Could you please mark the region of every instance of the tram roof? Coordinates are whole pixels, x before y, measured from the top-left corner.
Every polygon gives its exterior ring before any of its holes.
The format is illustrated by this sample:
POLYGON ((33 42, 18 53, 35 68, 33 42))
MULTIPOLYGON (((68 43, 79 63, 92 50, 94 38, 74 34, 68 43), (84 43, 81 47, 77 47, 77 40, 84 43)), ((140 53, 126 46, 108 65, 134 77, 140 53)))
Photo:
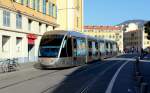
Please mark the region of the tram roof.
POLYGON ((57 35, 55 34, 60 35, 66 35, 66 34, 77 37, 86 38, 94 40, 97 40, 103 42, 103 41, 108 42, 115 43, 115 41, 106 39, 99 38, 87 35, 85 35, 79 32, 73 31, 59 30, 54 30, 46 32, 43 34, 52 35, 54 34, 57 35))
POLYGON ((77 37, 82 37, 86 38, 88 36, 83 34, 82 34, 79 32, 72 31, 58 30, 54 30, 52 31, 47 32, 43 33, 45 34, 49 35, 47 34, 52 35, 52 34, 65 35, 66 34, 77 37))

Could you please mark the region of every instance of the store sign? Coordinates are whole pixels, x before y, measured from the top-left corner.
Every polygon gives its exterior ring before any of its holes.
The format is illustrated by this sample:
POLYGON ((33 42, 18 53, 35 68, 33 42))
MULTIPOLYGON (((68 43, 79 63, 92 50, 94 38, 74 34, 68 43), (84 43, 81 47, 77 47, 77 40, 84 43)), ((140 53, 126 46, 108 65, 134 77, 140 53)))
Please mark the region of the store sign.
POLYGON ((28 44, 34 44, 35 40, 36 38, 37 40, 37 36, 33 34, 28 34, 27 36, 28 40, 28 44))

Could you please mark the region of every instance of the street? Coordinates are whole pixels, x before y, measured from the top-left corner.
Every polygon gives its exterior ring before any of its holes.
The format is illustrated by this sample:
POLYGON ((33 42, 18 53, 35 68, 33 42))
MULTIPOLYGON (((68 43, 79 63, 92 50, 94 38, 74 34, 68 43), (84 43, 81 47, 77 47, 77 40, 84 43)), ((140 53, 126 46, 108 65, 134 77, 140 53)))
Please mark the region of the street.
POLYGON ((89 64, 82 66, 70 68, 55 70, 43 70, 32 68, 14 72, 2 74, 0 74, 0 93, 135 93, 135 88, 133 78, 133 62, 135 58, 137 55, 130 54, 126 54, 120 56, 116 58, 111 58, 103 61, 99 61, 89 64), (118 60, 122 58, 127 60, 118 60), (132 58, 133 60, 130 59, 132 58))

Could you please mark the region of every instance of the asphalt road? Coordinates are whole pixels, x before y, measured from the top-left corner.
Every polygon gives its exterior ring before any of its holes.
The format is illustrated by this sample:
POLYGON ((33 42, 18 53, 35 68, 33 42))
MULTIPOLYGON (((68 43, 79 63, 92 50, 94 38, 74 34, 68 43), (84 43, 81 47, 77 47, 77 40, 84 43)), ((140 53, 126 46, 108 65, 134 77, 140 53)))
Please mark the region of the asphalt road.
MULTIPOLYGON (((132 64, 133 62, 129 60, 105 60, 107 61, 99 62, 99 61, 94 63, 83 66, 71 68, 60 70, 47 70, 31 69, 24 71, 7 75, 0 75, 0 93, 135 93, 134 90, 132 78, 132 68, 132 64)), ((138 55, 130 54, 126 54, 128 55, 124 55, 117 57, 120 58, 132 58, 138 55)))

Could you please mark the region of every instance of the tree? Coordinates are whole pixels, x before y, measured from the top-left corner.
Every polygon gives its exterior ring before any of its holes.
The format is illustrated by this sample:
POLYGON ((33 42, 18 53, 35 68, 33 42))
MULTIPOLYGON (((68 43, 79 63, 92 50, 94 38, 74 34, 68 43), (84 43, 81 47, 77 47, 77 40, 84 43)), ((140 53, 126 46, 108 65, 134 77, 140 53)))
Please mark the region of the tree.
POLYGON ((145 34, 146 32, 148 34, 147 39, 149 39, 150 41, 150 21, 149 21, 144 24, 145 29, 144 27, 145 30, 145 34))

